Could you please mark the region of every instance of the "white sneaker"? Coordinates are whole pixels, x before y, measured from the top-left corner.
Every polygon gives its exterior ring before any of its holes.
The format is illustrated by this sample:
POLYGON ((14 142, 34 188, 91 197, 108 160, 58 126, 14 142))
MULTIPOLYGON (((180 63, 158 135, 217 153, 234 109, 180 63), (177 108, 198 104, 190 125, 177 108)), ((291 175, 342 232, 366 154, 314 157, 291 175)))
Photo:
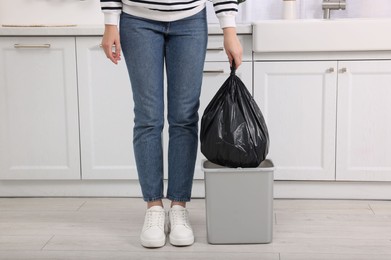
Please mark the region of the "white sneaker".
POLYGON ((165 210, 160 206, 154 206, 146 210, 146 213, 143 228, 140 236, 141 244, 145 247, 161 247, 165 245, 166 239, 166 235, 164 231, 165 221, 165 210))
POLYGON ((174 205, 169 211, 169 228, 170 236, 169 234, 170 243, 175 246, 186 246, 190 245, 194 243, 194 236, 193 231, 190 224, 187 209, 179 205, 174 205))

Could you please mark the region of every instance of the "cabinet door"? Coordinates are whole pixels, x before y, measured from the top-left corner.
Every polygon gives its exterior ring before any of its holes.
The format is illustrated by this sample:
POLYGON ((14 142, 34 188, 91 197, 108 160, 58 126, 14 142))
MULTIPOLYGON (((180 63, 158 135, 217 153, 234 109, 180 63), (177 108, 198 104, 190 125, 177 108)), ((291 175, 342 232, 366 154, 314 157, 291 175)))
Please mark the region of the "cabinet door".
POLYGON ((351 61, 351 62, 339 62, 338 93, 337 168, 337 180, 391 181, 391 61, 351 61))
POLYGON ((80 122, 81 148, 82 170, 82 179, 137 179, 137 173, 132 144, 134 115, 133 117, 133 101, 131 93, 131 87, 124 59, 117 66, 107 59, 100 45, 101 37, 77 37, 77 55, 79 88, 80 122))
POLYGON ((335 180, 335 142, 336 120, 336 87, 337 81, 336 62, 330 61, 323 62, 256 62, 254 66, 254 96, 265 117, 270 135, 270 148, 268 158, 272 159, 275 165, 275 180, 335 180))
MULTIPOLYGON (((201 119, 204 111, 207 106, 218 90, 229 76, 230 72, 229 63, 227 62, 206 62, 204 66, 204 75, 200 99, 200 107, 198 112, 199 116, 199 131, 201 128, 201 119)), ((238 78, 239 76, 250 92, 252 92, 252 62, 243 62, 237 72, 238 78)), ((200 152, 200 142, 198 148, 194 179, 204 179, 204 174, 201 167, 201 163, 203 159, 205 159, 204 155, 200 152)), ((165 162, 167 162, 168 140, 168 132, 166 131, 164 135, 164 142, 165 162)), ((165 178, 169 177, 168 176, 166 168, 165 174, 165 178)), ((166 128, 168 128, 168 124, 166 124, 166 128)))
POLYGON ((76 62, 75 57, 75 39, 71 37, 12 37, 6 38, 2 37, 0 41, 0 179, 80 179, 79 134, 78 124, 76 62))
MULTIPOLYGON (((204 75, 202 87, 200 100, 199 117, 199 131, 201 128, 201 121, 204 111, 218 90, 223 84, 230 75, 230 70, 228 62, 206 62, 204 66, 204 75)), ((250 92, 252 93, 252 62, 243 62, 239 68, 237 72, 237 76, 241 79, 250 92)), ((198 148, 197 160, 195 167, 195 179, 204 179, 204 174, 201 167, 201 163, 205 156, 201 152, 199 143, 198 148)))

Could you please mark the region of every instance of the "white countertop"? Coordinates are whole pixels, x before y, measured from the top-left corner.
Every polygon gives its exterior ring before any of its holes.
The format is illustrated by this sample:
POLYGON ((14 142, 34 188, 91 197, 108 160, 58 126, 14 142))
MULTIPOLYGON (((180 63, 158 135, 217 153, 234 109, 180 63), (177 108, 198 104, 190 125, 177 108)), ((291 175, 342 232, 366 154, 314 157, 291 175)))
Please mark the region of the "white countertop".
MULTIPOLYGON (((4 27, 1 24, 0 29, 0 36, 99 36, 103 35, 104 29, 104 25, 73 25, 59 26, 37 27, 4 27)), ((252 26, 249 24, 237 24, 237 34, 252 34, 252 26)), ((209 24, 208 27, 209 34, 222 34, 222 30, 220 28, 218 24, 209 24)))

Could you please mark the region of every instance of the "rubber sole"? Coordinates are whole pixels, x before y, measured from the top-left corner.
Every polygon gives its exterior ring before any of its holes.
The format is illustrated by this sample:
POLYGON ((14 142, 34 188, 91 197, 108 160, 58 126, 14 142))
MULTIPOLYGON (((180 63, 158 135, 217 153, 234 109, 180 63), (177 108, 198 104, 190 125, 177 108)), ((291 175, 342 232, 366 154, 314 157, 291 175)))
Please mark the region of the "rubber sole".
POLYGON ((186 239, 179 239, 171 238, 171 235, 169 239, 170 240, 170 244, 174 246, 189 246, 193 244, 194 242, 194 237, 186 239))
POLYGON ((142 246, 149 248, 156 248, 163 247, 165 245, 166 241, 165 237, 164 239, 156 240, 146 240, 140 239, 141 241, 142 246))

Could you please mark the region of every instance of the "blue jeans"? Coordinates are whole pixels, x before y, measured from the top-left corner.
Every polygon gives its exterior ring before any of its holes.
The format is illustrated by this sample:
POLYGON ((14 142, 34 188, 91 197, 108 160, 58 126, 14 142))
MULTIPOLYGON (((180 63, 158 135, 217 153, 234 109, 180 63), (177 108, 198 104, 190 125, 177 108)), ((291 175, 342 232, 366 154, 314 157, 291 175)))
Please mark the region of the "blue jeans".
POLYGON ((167 198, 174 201, 190 201, 198 143, 198 111, 207 41, 207 32, 206 9, 192 16, 174 22, 163 22, 150 20, 122 13, 120 21, 120 34, 121 44, 131 82, 134 104, 134 115, 135 113, 133 144, 138 173, 144 200, 149 201, 159 200, 163 198, 163 163, 162 132, 164 125, 164 65, 166 66, 167 86, 167 101, 169 132, 168 165, 168 183, 167 198))

